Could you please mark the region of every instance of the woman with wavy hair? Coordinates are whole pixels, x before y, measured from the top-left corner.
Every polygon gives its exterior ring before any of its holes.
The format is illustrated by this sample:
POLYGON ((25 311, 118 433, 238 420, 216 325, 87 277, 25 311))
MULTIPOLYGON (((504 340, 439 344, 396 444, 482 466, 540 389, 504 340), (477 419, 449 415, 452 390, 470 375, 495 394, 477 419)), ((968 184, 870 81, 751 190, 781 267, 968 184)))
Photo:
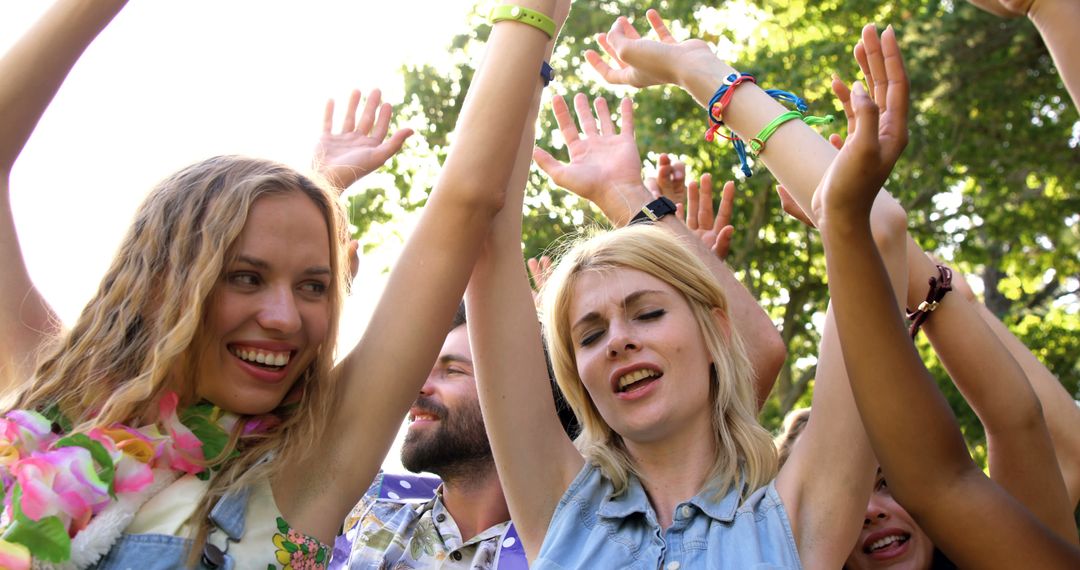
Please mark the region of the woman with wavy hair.
MULTIPOLYGON (((84 49, 123 7, 124 0, 59 0, 0 61, 0 252, 15 263, 0 278, 0 366, 15 403, 0 416, 0 472, 6 497, 0 548, 0 567, 17 568, 54 564, 81 568, 318 567, 328 562, 328 548, 345 516, 375 475, 408 407, 426 377, 464 290, 477 250, 502 202, 516 143, 543 84, 536 71, 554 43, 546 31, 515 22, 493 24, 488 54, 474 78, 460 117, 458 135, 419 223, 393 272, 364 337, 337 366, 333 365, 337 326, 346 278, 344 217, 335 192, 283 165, 256 159, 219 156, 185 168, 150 192, 98 291, 69 332, 57 336, 54 316, 30 279, 18 243, 7 185, 11 168, 49 102, 84 49)), ((344 172, 364 173, 380 165, 400 146, 400 133, 385 141, 390 109, 381 109, 377 125, 372 99, 357 122, 358 93, 351 99, 340 138, 353 152, 344 172)), ((562 23, 570 9, 568 0, 526 0, 518 3, 562 23)))

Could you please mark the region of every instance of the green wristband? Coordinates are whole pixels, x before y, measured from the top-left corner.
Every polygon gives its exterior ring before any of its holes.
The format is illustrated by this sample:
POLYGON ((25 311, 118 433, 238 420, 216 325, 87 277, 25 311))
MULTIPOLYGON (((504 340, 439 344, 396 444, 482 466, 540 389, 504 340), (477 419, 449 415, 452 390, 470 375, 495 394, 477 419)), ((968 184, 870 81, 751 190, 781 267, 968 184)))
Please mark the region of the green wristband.
POLYGON ((544 14, 534 10, 514 5, 501 5, 492 9, 490 13, 490 20, 492 24, 506 20, 511 20, 526 24, 538 29, 543 32, 550 38, 554 38, 556 28, 556 24, 551 18, 544 14))
POLYGON ((764 150, 766 142, 782 124, 788 121, 802 118, 802 113, 796 110, 790 110, 778 116, 765 126, 761 130, 755 137, 750 140, 748 145, 752 154, 756 157, 764 150))

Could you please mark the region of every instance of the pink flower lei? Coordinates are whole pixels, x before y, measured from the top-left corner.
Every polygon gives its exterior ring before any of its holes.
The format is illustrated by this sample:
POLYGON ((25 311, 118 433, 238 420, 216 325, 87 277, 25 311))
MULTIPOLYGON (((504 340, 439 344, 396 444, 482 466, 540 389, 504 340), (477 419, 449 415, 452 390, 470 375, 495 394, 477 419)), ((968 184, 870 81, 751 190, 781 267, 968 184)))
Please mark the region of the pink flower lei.
MULTIPOLYGON (((209 478, 205 457, 216 457, 225 447, 236 418, 209 404, 199 404, 177 413, 178 395, 169 391, 160 399, 158 423, 136 428, 119 424, 64 436, 54 432, 52 421, 36 411, 13 410, 0 417, 0 481, 4 495, 3 513, 0 517, 0 568, 29 569, 33 559, 63 563, 71 558, 71 539, 89 524, 91 519, 120 496, 137 493, 153 483, 155 470, 165 469, 209 478)), ((268 429, 263 418, 255 421, 258 431, 268 429)), ((252 425, 245 425, 245 434, 251 431, 252 425)))

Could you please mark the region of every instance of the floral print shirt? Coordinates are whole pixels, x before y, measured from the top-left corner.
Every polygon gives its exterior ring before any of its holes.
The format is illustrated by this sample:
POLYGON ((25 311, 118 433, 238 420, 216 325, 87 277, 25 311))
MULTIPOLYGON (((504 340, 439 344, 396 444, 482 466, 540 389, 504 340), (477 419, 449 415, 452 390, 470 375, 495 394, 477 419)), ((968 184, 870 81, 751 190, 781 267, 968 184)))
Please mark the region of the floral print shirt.
POLYGON ((454 520, 443 504, 438 478, 380 474, 344 523, 345 534, 336 541, 331 569, 397 570, 438 568, 448 570, 490 570, 525 566, 506 562, 519 560, 524 563, 524 553, 516 537, 507 533, 510 528, 509 521, 491 527, 464 542, 454 520))

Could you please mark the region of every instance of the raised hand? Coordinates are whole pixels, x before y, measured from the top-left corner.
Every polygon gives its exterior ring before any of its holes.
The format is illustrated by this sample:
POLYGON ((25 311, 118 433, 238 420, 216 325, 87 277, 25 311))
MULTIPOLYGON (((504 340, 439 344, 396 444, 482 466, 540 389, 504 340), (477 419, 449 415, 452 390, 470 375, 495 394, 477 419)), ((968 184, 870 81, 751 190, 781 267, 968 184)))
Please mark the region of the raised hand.
POLYGON ((1009 18, 1022 17, 1030 13, 1038 0, 968 0, 971 4, 985 11, 1001 17, 1009 18))
POLYGON ((712 197, 713 193, 712 175, 707 173, 702 175, 699 182, 691 181, 689 187, 686 217, 685 221, 688 227, 703 243, 711 251, 721 260, 726 259, 730 249, 731 239, 734 233, 734 228, 730 223, 733 210, 734 183, 729 181, 724 184, 721 193, 721 202, 714 216, 712 197))
POLYGON ((656 198, 666 197, 678 205, 684 203, 687 197, 686 174, 686 164, 681 161, 673 162, 667 153, 660 155, 657 166, 657 176, 646 178, 646 186, 656 198))
POLYGON ((541 292, 551 271, 552 259, 546 255, 542 255, 535 258, 528 258, 526 261, 527 271, 532 280, 532 292, 534 303, 539 310, 541 300, 541 292))
POLYGON ((608 63, 594 50, 586 50, 586 59, 603 78, 610 83, 643 87, 677 82, 677 74, 679 69, 696 59, 715 60, 714 55, 706 42, 696 39, 677 42, 668 29, 657 11, 650 8, 645 15, 658 40, 646 39, 641 36, 626 17, 618 17, 609 32, 598 34, 597 41, 608 56, 614 61, 615 67, 608 63))
POLYGON ((554 183, 597 205, 614 223, 625 222, 617 212, 623 203, 619 199, 620 189, 642 191, 641 162, 636 145, 632 119, 632 101, 627 98, 620 102, 620 128, 617 132, 605 99, 597 98, 594 102, 596 115, 590 110, 587 97, 581 92, 573 98, 581 130, 575 125, 565 100, 558 96, 553 98, 552 105, 557 123, 568 148, 570 163, 561 163, 544 149, 536 148, 532 156, 539 167, 548 174, 554 183))
POLYGON ((337 188, 343 190, 364 176, 379 168, 392 156, 400 150, 405 140, 414 133, 410 128, 400 129, 387 138, 392 115, 391 104, 381 102, 381 92, 377 88, 369 94, 358 122, 356 116, 362 92, 355 90, 351 93, 339 133, 333 133, 335 103, 333 99, 328 100, 325 109, 322 134, 315 148, 314 157, 315 167, 337 188))
POLYGON ((867 78, 870 94, 858 82, 851 92, 849 102, 844 104, 846 113, 851 106, 848 129, 848 139, 816 190, 813 199, 813 207, 817 218, 824 226, 823 216, 838 217, 847 221, 866 220, 878 191, 889 175, 907 142, 908 80, 894 30, 889 26, 879 38, 873 24, 863 28, 862 39, 855 49, 856 58, 868 73, 867 78))

